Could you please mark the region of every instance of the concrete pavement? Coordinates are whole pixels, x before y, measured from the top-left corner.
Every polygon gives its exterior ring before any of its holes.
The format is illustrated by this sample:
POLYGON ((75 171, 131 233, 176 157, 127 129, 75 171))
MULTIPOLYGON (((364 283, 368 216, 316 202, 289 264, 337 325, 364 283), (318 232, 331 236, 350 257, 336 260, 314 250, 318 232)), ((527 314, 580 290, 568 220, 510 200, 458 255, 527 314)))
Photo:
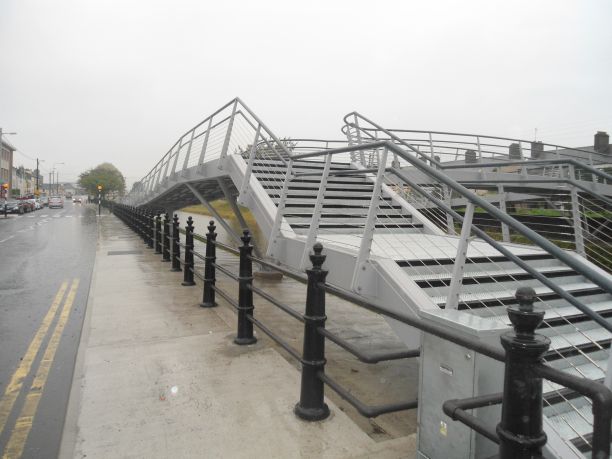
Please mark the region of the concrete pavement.
POLYGON ((119 457, 173 458, 204 457, 234 458, 249 457, 319 457, 340 458, 357 457, 414 458, 414 435, 375 441, 331 400, 327 400, 333 415, 321 423, 306 423, 296 418, 292 410, 299 397, 300 373, 263 338, 254 346, 240 347, 232 343, 235 327, 235 314, 219 300, 220 306, 213 309, 199 308, 201 286, 181 287, 182 273, 169 273, 169 263, 164 263, 127 228, 113 216, 100 217, 98 244, 86 317, 77 361, 60 457, 96 458, 119 457))

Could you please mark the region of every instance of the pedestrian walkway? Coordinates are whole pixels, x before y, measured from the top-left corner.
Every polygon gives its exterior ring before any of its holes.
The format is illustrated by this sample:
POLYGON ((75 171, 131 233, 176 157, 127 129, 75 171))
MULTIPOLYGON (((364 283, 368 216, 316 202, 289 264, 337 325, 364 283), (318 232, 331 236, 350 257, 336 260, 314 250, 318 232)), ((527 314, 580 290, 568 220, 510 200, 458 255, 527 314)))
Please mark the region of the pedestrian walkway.
POLYGON ((332 401, 327 400, 333 415, 322 423, 307 423, 293 416, 293 408, 299 397, 300 373, 263 338, 254 346, 240 347, 233 344, 235 321, 234 313, 223 304, 213 309, 201 309, 197 303, 201 288, 180 286, 181 273, 168 273, 169 267, 113 216, 99 219, 99 238, 86 319, 81 341, 60 458, 144 457, 151 458, 213 457, 226 458, 312 457, 347 458, 351 457, 414 458, 414 434, 376 442, 332 401))

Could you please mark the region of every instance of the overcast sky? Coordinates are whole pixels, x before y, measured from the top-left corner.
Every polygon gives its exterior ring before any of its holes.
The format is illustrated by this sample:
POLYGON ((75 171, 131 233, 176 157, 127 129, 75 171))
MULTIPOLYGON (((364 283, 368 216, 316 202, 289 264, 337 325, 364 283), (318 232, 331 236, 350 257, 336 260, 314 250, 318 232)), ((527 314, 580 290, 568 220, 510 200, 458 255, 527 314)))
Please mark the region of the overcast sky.
POLYGON ((32 168, 34 156, 46 160, 41 169, 48 172, 57 161, 61 179, 76 180, 79 173, 107 160, 118 166, 130 183, 142 177, 182 133, 235 96, 241 97, 279 137, 341 138, 342 116, 354 109, 386 127, 455 131, 532 138, 536 127, 540 140, 572 146, 590 145, 595 130, 612 131, 612 4, 611 0, 445 1, 296 1, 114 0, 0 0, 0 127, 19 134, 8 139, 20 150, 15 162, 32 168))

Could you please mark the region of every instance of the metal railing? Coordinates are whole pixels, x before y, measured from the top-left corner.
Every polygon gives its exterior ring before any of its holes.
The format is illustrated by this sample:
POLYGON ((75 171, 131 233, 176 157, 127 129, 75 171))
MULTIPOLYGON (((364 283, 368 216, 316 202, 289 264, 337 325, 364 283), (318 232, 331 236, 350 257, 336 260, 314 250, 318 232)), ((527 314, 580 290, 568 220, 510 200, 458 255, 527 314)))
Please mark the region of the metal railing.
POLYGON ((254 326, 273 340, 291 356, 301 363, 302 372, 300 396, 294 411, 298 417, 310 421, 325 419, 330 413, 324 399, 324 385, 328 386, 365 416, 372 417, 400 410, 413 409, 418 405, 416 400, 377 406, 367 406, 325 373, 325 340, 329 339, 361 360, 370 363, 419 356, 419 350, 370 354, 356 348, 326 328, 325 296, 330 293, 367 310, 395 320, 474 351, 504 364, 504 383, 500 393, 459 400, 448 400, 443 405, 444 412, 454 420, 458 420, 499 445, 500 458, 524 458, 539 457, 546 443, 543 427, 543 379, 590 398, 593 408, 593 432, 590 439, 592 457, 603 458, 609 456, 612 421, 612 391, 602 384, 571 375, 541 363, 540 358, 550 344, 550 339, 534 332, 546 313, 534 310, 535 291, 528 287, 517 290, 518 306, 507 308, 515 329, 501 337, 502 349, 420 319, 390 310, 345 290, 330 285, 325 282, 327 272, 323 267, 325 257, 322 244, 316 244, 310 256, 312 266, 304 275, 253 256, 248 230, 243 233, 241 246, 235 248, 216 241, 215 224, 211 221, 206 235, 200 238, 206 241, 206 254, 194 251, 194 229, 190 216, 185 227, 185 244, 179 243, 178 216, 173 217, 172 233, 168 235, 169 215, 161 225, 160 215, 154 216, 150 210, 115 204, 112 212, 142 237, 146 244, 158 253, 163 251, 158 242, 173 240, 172 258, 184 275, 182 285, 187 286, 195 285, 194 276, 203 281, 203 307, 216 307, 215 294, 221 296, 237 313, 237 332, 234 343, 240 346, 257 341, 253 331, 254 326), (307 285, 306 308, 303 314, 253 284, 252 263, 263 264, 307 285), (301 353, 293 348, 276 333, 256 318, 252 294, 258 295, 294 318, 304 324, 303 349, 301 353), (501 420, 495 430, 470 413, 471 409, 502 404, 501 420), (216 248, 227 251, 240 257, 239 272, 235 273, 217 263, 216 248), (238 283, 238 298, 216 286, 216 272, 221 272, 238 283), (195 269, 194 256, 204 261, 204 274, 195 269), (186 251, 184 260, 180 259, 179 245, 186 251))
MULTIPOLYGON (((536 165, 540 167, 555 166, 554 168, 546 167, 546 172, 537 170, 536 174, 559 176, 559 163, 550 163, 549 160, 558 160, 562 161, 580 159, 579 165, 600 166, 610 166, 611 154, 583 148, 569 147, 533 140, 451 132, 384 128, 357 112, 351 112, 345 116, 342 131, 349 140, 357 144, 365 142, 384 140, 398 141, 413 146, 418 157, 438 165, 450 166, 454 163, 469 163, 473 167, 479 167, 481 162, 494 160, 497 166, 526 166, 532 161, 531 165, 536 165), (516 161, 528 163, 516 165, 516 161)), ((590 175, 585 174, 584 178, 593 179, 590 175)))
MULTIPOLYGON (((206 163, 220 159, 219 167, 223 167, 223 161, 227 155, 248 151, 252 157, 276 159, 283 163, 290 154, 285 142, 278 139, 268 128, 239 98, 235 98, 179 137, 169 150, 155 165, 133 188, 124 201, 128 205, 140 205, 156 193, 163 186, 168 184, 179 175, 192 168, 203 167, 206 163)), ((246 177, 248 184, 248 177, 252 163, 246 177)))
MULTIPOLYGON (((505 305, 511 299, 508 293, 528 281, 536 289, 538 305, 547 310, 543 333, 565 344, 596 369, 599 378, 606 376, 606 366, 581 348, 574 345, 568 335, 576 335, 598 351, 606 352, 605 339, 592 337, 585 323, 568 320, 566 316, 574 308, 607 332, 612 332, 610 323, 581 299, 580 293, 586 289, 611 294, 612 286, 609 277, 561 249, 526 225, 507 215, 504 201, 497 207, 478 193, 485 185, 462 184, 447 175, 445 170, 473 166, 437 160, 434 148, 427 152, 356 114, 357 122, 370 123, 389 138, 380 140, 356 123, 351 125, 347 147, 333 148, 318 141, 278 139, 258 120, 248 122, 254 115, 237 99, 186 133, 144 179, 141 198, 131 202, 146 202, 177 174, 176 164, 183 163, 182 173, 211 159, 222 159, 232 152, 241 155, 247 163, 239 188, 241 195, 247 192, 254 174, 277 207, 270 239, 296 236, 291 204, 312 204, 312 213, 301 224, 306 227, 305 242, 299 268, 307 267, 310 246, 317 240, 334 247, 350 247, 357 255, 351 287, 359 293, 359 279, 368 264, 382 258, 395 259, 415 283, 428 292, 434 305, 465 310, 475 315, 507 323, 505 305), (351 187, 361 187, 364 191, 355 193, 359 213, 349 234, 343 228, 329 228, 321 224, 325 218, 326 206, 348 200, 346 193, 327 186, 335 180, 341 184, 350 179, 351 187), (521 246, 499 242, 475 216, 481 209, 501 226, 501 240, 530 244, 521 246), (217 148, 202 141, 201 154, 196 165, 189 160, 194 141, 217 138, 217 148), (315 180, 318 186, 308 195, 295 193, 296 183, 315 180), (543 255, 557 263, 553 266, 534 266, 532 261, 543 255), (483 260, 488 265, 485 273, 468 269, 483 260), (573 281, 567 286, 561 285, 554 278, 560 273, 573 281), (464 199, 465 215, 461 215, 452 201, 464 199), (334 168, 334 158, 354 164, 334 168), (412 232, 406 229, 415 223, 415 218, 423 227, 412 232), (316 163, 323 168, 310 172, 308 162, 316 163), (410 170, 418 171, 423 180, 410 175, 410 170), (466 288, 463 279, 469 277, 472 283, 466 288), (562 329, 550 325, 551 321, 563 325, 562 329), (470 205, 472 216, 466 218, 470 205)), ((569 196, 571 221, 576 236, 578 220, 585 241, 591 228, 582 221, 594 209, 607 209, 577 177, 576 167, 587 170, 597 183, 610 184, 608 174, 588 165, 580 165, 573 159, 515 161, 509 156, 503 165, 522 182, 544 180, 554 183, 565 181, 579 190, 569 196), (543 168, 542 177, 534 177, 533 172, 543 168), (556 167, 559 174, 549 173, 556 167)), ((552 357, 561 359, 574 374, 587 378, 582 367, 554 348, 552 357)), ((500 155, 481 156, 485 161, 477 165, 483 169, 500 167, 500 155)), ((592 230, 601 241, 608 222, 592 230)), ((580 237, 576 237, 575 248, 580 253, 580 237)))
MULTIPOLYGON (((570 213, 569 218, 554 223, 568 228, 563 234, 573 234, 569 241, 566 236, 557 244, 564 248, 570 248, 607 270, 612 272, 612 246, 602 230, 612 228, 612 176, 608 173, 612 155, 589 150, 501 137, 433 131, 386 129, 355 111, 345 116, 343 131, 352 145, 388 140, 400 146, 410 154, 440 170, 448 172, 470 171, 478 173, 470 180, 463 177, 463 183, 474 191, 485 192, 493 201, 499 202, 499 209, 514 208, 517 199, 528 213, 537 215, 560 211, 570 213), (507 201, 507 191, 523 192, 512 202, 507 201), (600 185, 607 185, 608 196, 604 196, 600 185), (558 195, 559 199, 549 193, 551 189, 558 195)), ((451 217, 440 219, 432 209, 431 204, 425 203, 426 211, 438 225, 450 234, 455 234, 455 223, 451 217)), ((378 164, 380 152, 375 149, 353 159, 365 167, 378 164)), ((509 242, 522 242, 521 237, 513 237, 507 226, 502 222, 497 232, 499 239, 509 242)), ((438 190, 449 203, 455 201, 452 191, 438 190)), ((404 163, 394 156, 393 167, 411 166, 404 163)), ((542 229, 534 221, 533 229, 542 229)))

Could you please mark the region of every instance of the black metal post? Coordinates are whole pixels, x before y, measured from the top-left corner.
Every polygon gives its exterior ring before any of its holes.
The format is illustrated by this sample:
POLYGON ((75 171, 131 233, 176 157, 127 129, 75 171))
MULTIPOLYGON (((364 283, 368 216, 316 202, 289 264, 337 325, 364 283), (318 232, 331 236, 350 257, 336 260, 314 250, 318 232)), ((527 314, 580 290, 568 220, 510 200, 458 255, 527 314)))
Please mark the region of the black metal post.
POLYGON ((237 335, 233 342, 239 345, 246 345, 255 343, 258 339, 253 336, 253 325, 247 316, 252 315, 254 310, 253 301, 253 293, 250 287, 253 281, 252 268, 252 262, 251 258, 253 247, 250 243, 251 237, 248 230, 244 230, 241 238, 243 244, 240 248, 239 274, 238 278, 239 284, 238 313, 238 326, 237 335))
POLYGON ((193 253, 194 247, 194 238, 193 233, 194 229, 192 217, 189 215, 185 229, 186 233, 185 242, 185 250, 184 259, 185 257, 183 272, 184 270, 184 280, 182 283, 183 286, 191 286, 195 285, 194 278, 194 257, 193 253))
POLYGON ((162 262, 170 262, 170 240, 169 235, 170 221, 170 217, 168 213, 164 214, 163 229, 163 236, 162 234, 163 247, 162 262))
POLYGON ((200 304, 201 307, 216 307, 214 286, 216 281, 215 265, 216 259, 216 245, 215 245, 217 234, 215 231, 216 228, 212 219, 209 223, 206 239, 205 267, 204 274, 203 300, 200 304))
POLYGON ((161 254, 162 252, 162 241, 161 236, 162 238, 161 229, 161 216, 159 211, 155 217, 155 253, 157 254, 161 254))
POLYGON ((148 245, 148 235, 147 214, 145 209, 140 209, 140 213, 141 235, 144 243, 148 245))
POLYGON ((542 380, 533 370, 533 365, 539 362, 550 345, 550 339, 534 332, 543 320, 544 311, 535 311, 533 305, 537 293, 530 287, 521 287, 515 293, 519 306, 507 308, 509 318, 514 326, 514 331, 505 333, 501 338, 502 345, 506 351, 506 356, 501 421, 496 428, 500 441, 500 459, 529 459, 542 457, 542 449, 548 439, 543 430, 543 407, 542 380))
POLYGON ((149 248, 154 248, 154 218, 152 214, 149 210, 146 210, 145 213, 146 224, 147 230, 147 244, 149 248))
POLYGON ((142 209, 138 209, 137 212, 137 217, 138 231, 140 236, 146 244, 146 235, 143 211, 142 209))
POLYGON ((294 413, 302 419, 309 421, 317 421, 327 418, 330 413, 328 406, 324 401, 324 382, 318 377, 319 372, 324 372, 325 362, 325 337, 318 332, 318 328, 324 328, 326 319, 325 310, 325 291, 318 285, 325 283, 328 271, 321 269, 326 257, 322 253, 323 247, 319 242, 313 246, 314 254, 310 255, 310 259, 313 265, 311 269, 306 270, 308 277, 306 305, 304 318, 305 322, 303 348, 300 401, 295 406, 294 413))
POLYGON ((176 272, 181 271, 180 252, 180 248, 179 241, 180 243, 179 232, 179 219, 177 214, 175 214, 173 219, 172 228, 172 266, 171 271, 176 272))

